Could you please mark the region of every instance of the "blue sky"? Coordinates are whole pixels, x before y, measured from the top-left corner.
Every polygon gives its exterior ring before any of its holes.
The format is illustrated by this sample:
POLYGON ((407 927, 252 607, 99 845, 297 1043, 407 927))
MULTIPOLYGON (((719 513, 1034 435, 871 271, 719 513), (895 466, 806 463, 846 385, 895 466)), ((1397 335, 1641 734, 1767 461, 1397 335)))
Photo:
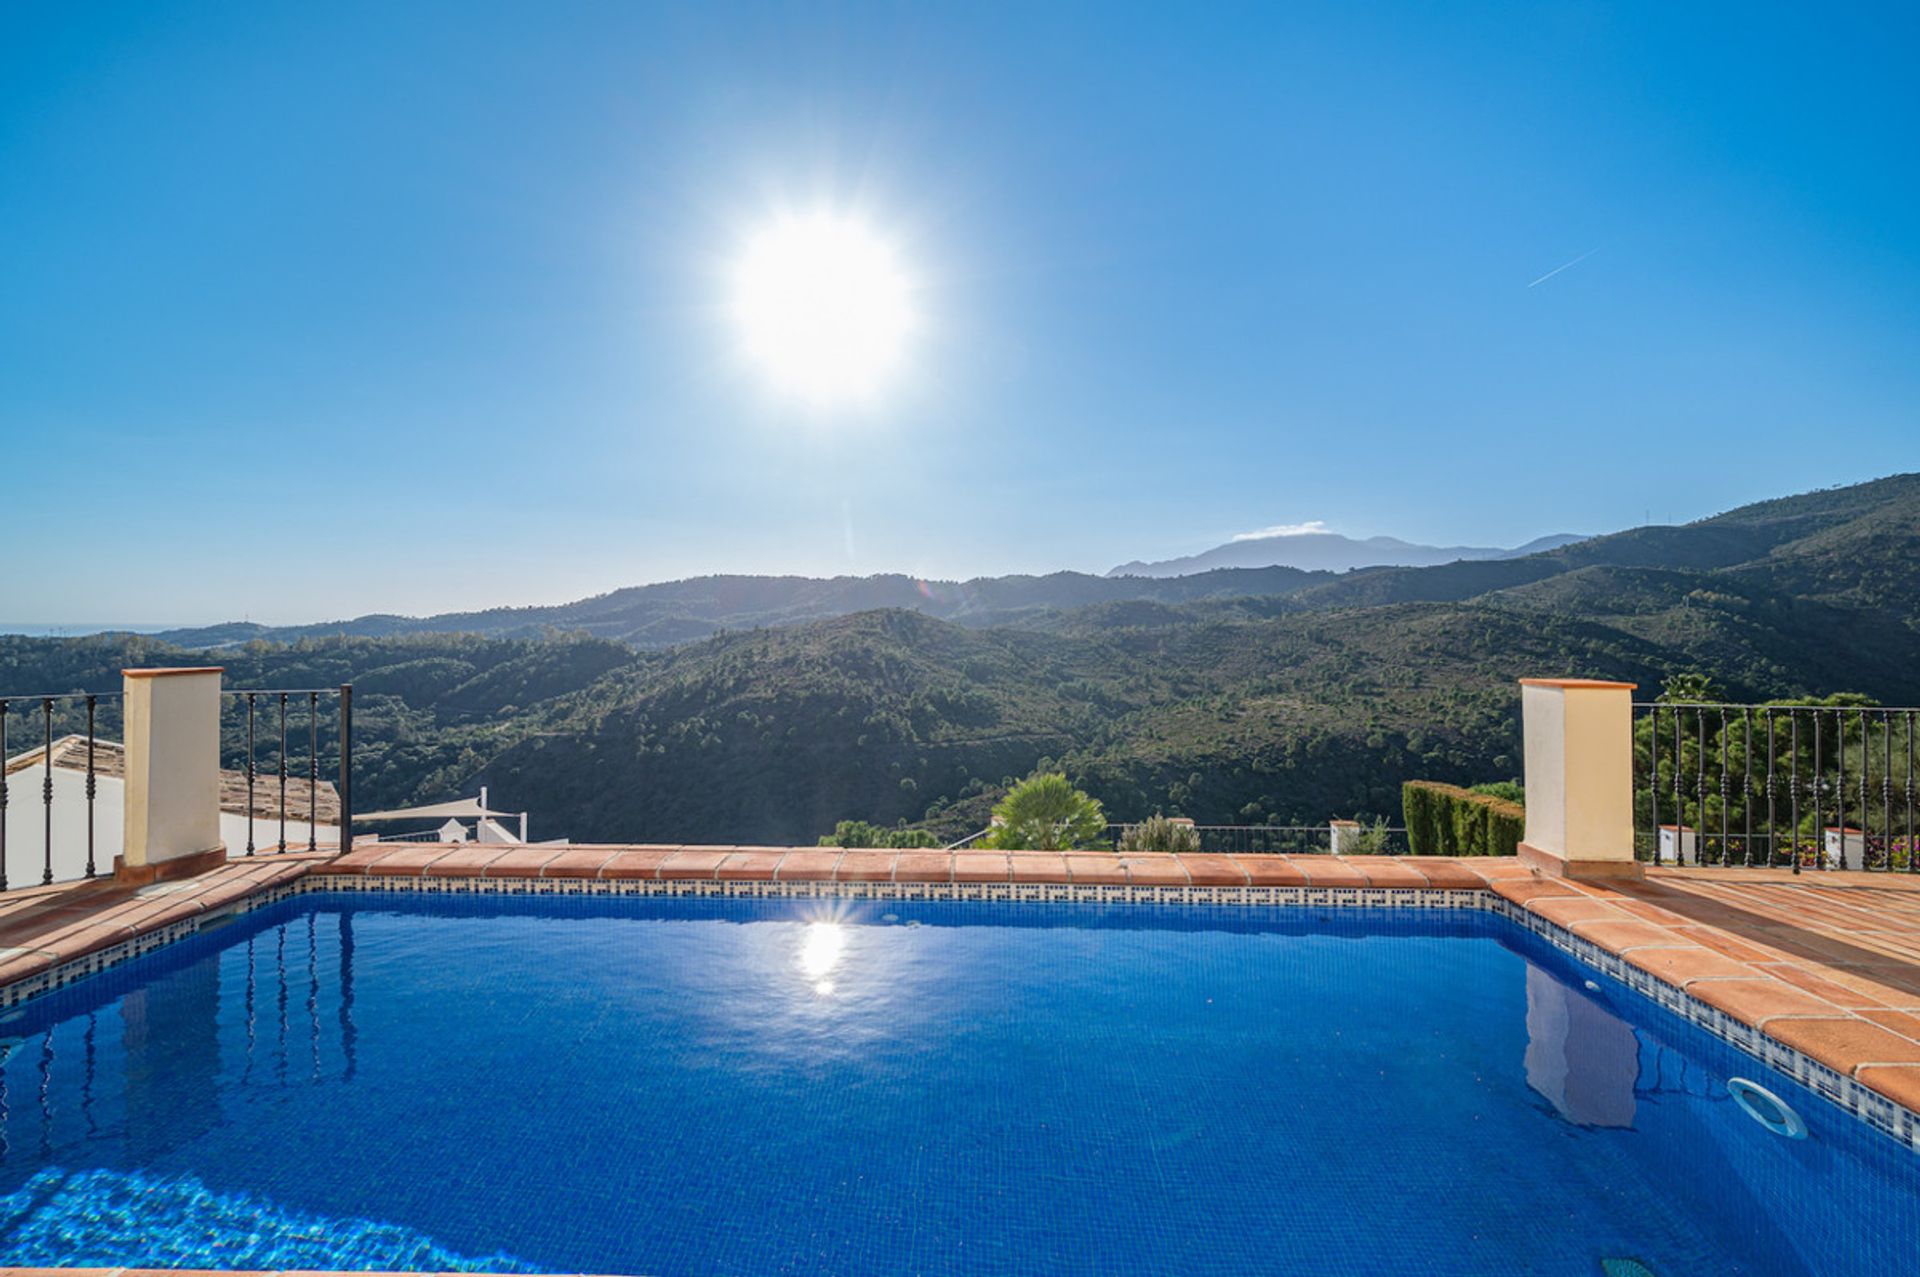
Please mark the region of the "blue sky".
POLYGON ((1482 544, 1696 517, 1748 500, 1915 468, 1920 436, 1920 20, 1910 6, 1331 4, 1176 7, 480 4, 13 4, 0 17, 0 525, 10 550, 0 620, 272 621, 546 601, 711 571, 959 575, 1080 568, 1194 552, 1251 528, 1323 520, 1341 532, 1482 544), (831 410, 784 400, 743 364, 725 312, 726 270, 743 240, 782 209, 852 210, 890 236, 914 276, 919 322, 903 377, 878 402, 831 410))

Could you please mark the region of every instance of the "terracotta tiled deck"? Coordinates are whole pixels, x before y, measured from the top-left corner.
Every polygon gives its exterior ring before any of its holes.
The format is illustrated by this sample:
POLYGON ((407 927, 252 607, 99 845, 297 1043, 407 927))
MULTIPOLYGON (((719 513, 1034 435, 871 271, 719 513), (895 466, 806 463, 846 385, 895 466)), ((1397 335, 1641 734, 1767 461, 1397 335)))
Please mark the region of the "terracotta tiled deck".
POLYGON ((1652 869, 1644 882, 1598 884, 1539 878, 1516 860, 1504 858, 1152 855, 832 850, 817 848, 678 846, 514 847, 412 844, 365 844, 343 856, 326 852, 243 858, 197 878, 137 893, 107 882, 16 891, 0 897, 0 985, 24 978, 312 872, 401 876, 875 883, 1068 883, 1182 888, 1190 886, 1371 887, 1491 891, 1912 1110, 1920 1111, 1920 876, 1853 873, 1793 874, 1769 870, 1652 869))

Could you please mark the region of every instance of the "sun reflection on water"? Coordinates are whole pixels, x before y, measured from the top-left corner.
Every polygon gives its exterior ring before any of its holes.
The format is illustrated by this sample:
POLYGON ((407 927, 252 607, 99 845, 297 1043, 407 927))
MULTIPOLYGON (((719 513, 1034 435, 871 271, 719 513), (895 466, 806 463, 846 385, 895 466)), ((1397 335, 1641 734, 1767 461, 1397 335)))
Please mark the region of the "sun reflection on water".
POLYGON ((816 921, 807 924, 797 958, 799 968, 813 983, 814 992, 822 996, 830 995, 834 990, 834 983, 829 977, 842 958, 848 939, 845 926, 834 921, 816 921))

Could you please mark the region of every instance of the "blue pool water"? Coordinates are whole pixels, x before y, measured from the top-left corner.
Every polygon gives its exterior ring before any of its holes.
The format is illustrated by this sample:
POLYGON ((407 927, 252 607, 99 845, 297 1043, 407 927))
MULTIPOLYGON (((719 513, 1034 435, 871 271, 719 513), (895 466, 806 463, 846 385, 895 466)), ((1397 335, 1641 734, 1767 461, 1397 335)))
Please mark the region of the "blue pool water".
POLYGON ((0 1024, 8 1055, 0 1075, 0 1263, 19 1265, 541 1270, 661 1274, 1600 1274, 1602 1259, 1635 1259, 1654 1274, 1913 1272, 1920 1249, 1920 1160, 1791 1083, 1489 914, 848 902, 313 895, 281 903, 30 1005, 0 1024), (1728 1076, 1759 1079, 1795 1104, 1812 1129, 1802 1142, 1767 1133, 1728 1099, 1728 1076))

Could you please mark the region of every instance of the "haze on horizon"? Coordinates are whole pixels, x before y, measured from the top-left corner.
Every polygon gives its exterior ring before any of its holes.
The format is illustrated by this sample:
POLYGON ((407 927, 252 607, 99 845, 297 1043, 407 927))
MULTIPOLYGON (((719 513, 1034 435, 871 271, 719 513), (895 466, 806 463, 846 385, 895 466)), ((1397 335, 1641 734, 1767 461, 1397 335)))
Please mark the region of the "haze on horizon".
POLYGON ((1083 569, 1191 554, 1259 529, 1310 524, 1437 545, 1516 545, 1543 534, 1686 521, 1754 500, 1916 468, 1920 258, 1918 14, 1900 6, 1805 15, 1792 7, 1299 5, 1195 14, 1031 7, 710 6, 676 13, 594 5, 426 4, 392 7, 37 6, 12 13, 0 63, 0 537, 18 548, 0 585, 0 620, 73 623, 291 622, 564 601, 631 585, 719 572, 968 576, 1083 569), (815 323, 819 288, 858 301, 815 323))

